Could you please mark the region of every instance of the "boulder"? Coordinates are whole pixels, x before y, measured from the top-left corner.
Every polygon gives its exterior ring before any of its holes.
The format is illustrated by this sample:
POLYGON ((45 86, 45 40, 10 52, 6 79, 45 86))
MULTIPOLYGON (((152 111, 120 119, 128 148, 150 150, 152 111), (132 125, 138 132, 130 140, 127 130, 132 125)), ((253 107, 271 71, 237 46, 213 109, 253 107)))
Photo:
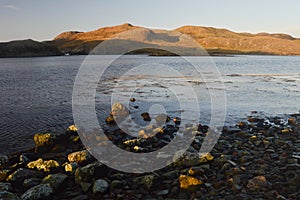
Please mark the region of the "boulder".
POLYGON ((65 170, 66 172, 75 173, 76 169, 80 166, 75 162, 71 162, 73 163, 69 163, 65 165, 65 170))
POLYGON ((0 199, 3 200, 21 200, 17 195, 10 192, 4 191, 0 191, 0 199))
POLYGON ((91 155, 88 150, 84 150, 82 151, 74 152, 68 155, 68 161, 71 162, 82 163, 91 161, 93 157, 91 155))
POLYGON ((22 200, 39 200, 50 199, 54 191, 53 190, 50 185, 51 184, 41 184, 27 190, 22 196, 22 200))
POLYGON ((251 190, 260 190, 266 188, 268 185, 268 183, 265 177, 263 176, 257 176, 248 181, 247 188, 251 190))
POLYGON ((35 152, 43 153, 51 151, 51 150, 54 146, 56 142, 56 135, 49 133, 38 133, 34 135, 34 142, 36 147, 35 148, 35 152))
POLYGON ((12 188, 10 183, 6 183, 0 182, 0 192, 5 191, 10 191, 12 188))
POLYGON ((189 176, 185 175, 181 175, 179 178, 180 186, 181 189, 193 189, 197 188, 197 186, 201 185, 203 182, 200 180, 196 178, 189 176))
POLYGON ((120 119, 127 117, 129 114, 129 110, 122 104, 118 102, 116 104, 115 102, 112 106, 111 115, 116 118, 122 118, 120 119))
POLYGON ((50 184, 51 187, 56 190, 60 187, 67 178, 68 176, 64 174, 60 173, 56 174, 49 174, 48 176, 44 177, 43 181, 42 179, 42 184, 50 184))
POLYGON ((54 168, 58 168, 60 166, 58 162, 54 160, 45 160, 44 162, 44 160, 40 158, 41 159, 39 159, 35 161, 29 162, 27 165, 28 168, 35 169, 35 168, 39 170, 40 171, 49 172, 50 170, 50 169, 54 168))
POLYGON ((82 182, 91 182, 93 178, 96 178, 107 175, 107 168, 103 164, 98 161, 95 162, 80 168, 76 169, 74 176, 75 180, 75 183, 79 184, 82 182))
POLYGON ((0 169, 9 164, 9 159, 7 155, 1 155, 0 153, 0 169))
POLYGON ((23 187, 26 189, 28 189, 35 186, 39 185, 41 183, 41 179, 37 178, 28 178, 30 179, 25 179, 23 183, 23 187))
POLYGON ((99 193, 103 193, 108 189, 109 185, 107 181, 103 179, 99 179, 95 181, 93 187, 93 192, 94 194, 99 193))
POLYGON ((22 184, 25 179, 32 178, 42 178, 44 176, 43 172, 38 171, 29 169, 21 168, 20 168, 8 176, 7 181, 14 182, 14 183, 16 182, 22 184))

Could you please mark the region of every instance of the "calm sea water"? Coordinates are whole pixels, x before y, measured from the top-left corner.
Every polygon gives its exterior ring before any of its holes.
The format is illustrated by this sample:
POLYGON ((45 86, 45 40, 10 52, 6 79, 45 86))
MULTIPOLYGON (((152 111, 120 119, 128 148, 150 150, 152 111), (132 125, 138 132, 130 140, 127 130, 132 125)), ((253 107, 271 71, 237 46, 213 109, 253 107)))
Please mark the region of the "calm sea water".
MULTIPOLYGON (((192 70, 186 61, 178 57, 125 56, 110 64, 97 87, 96 100, 96 108, 100 120, 109 114, 110 93, 116 98, 125 99, 134 96, 137 100, 134 104, 139 106, 137 116, 143 111, 148 111, 152 105, 162 105, 155 107, 159 110, 163 109, 172 117, 178 116, 182 112, 188 112, 196 109, 192 103, 190 107, 180 108, 181 101, 192 102, 196 101, 201 111, 201 116, 198 120, 202 123, 209 123, 211 106, 226 108, 226 123, 232 124, 255 111, 263 112, 267 115, 298 113, 300 109, 300 57, 256 56, 215 57, 211 59, 207 57, 188 58, 195 65, 200 66, 201 72, 200 76, 192 70), (195 99, 190 90, 181 88, 192 87, 197 97, 195 99), (222 98, 223 84, 225 89, 226 101, 222 98), (169 87, 173 87, 182 89, 174 92, 169 87), (169 68, 179 71, 180 75, 172 72, 169 68), (215 66, 218 71, 213 70, 215 66), (211 98, 215 100, 212 104, 211 98)), ((69 125, 73 124, 72 105, 72 95, 75 78, 79 69, 86 56, 67 56, 63 57, 22 58, 0 59, 0 152, 5 153, 22 150, 33 146, 32 137, 36 132, 49 132, 62 133, 69 125)), ((102 69, 111 60, 111 56, 94 56, 89 59, 87 64, 92 66, 92 70, 102 69)))

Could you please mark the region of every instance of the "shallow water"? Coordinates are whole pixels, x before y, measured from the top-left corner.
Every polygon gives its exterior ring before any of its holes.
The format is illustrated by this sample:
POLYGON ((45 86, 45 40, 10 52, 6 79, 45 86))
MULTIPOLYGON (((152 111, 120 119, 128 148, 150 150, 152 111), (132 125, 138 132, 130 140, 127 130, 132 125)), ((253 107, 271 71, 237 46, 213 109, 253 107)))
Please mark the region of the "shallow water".
MULTIPOLYGON (((209 124, 211 115, 211 106, 215 105, 216 109, 227 109, 226 122, 230 124, 249 115, 251 111, 261 111, 268 115, 296 113, 300 110, 300 57, 256 56, 213 57, 211 61, 209 57, 189 57, 188 60, 200 68, 200 75, 194 72, 186 60, 176 57, 124 56, 111 63, 101 80, 97 85, 96 100, 97 115, 102 124, 104 116, 109 114, 110 95, 113 93, 117 99, 127 99, 131 96, 138 100, 130 106, 140 106, 132 114, 135 118, 139 117, 140 113, 148 110, 152 105, 162 105, 164 109, 158 106, 157 109, 168 113, 172 118, 186 112, 195 111, 198 105, 200 110, 199 122, 209 124), (223 83, 227 99, 225 103, 221 100, 223 83), (213 69, 215 65, 219 71, 221 78, 213 69), (187 102, 183 109, 179 105, 183 102, 187 102), (178 70, 180 74, 173 73, 170 69, 178 70), (190 86, 194 91, 185 89, 190 86), (211 98, 216 99, 212 104, 211 98)), ((26 149, 33 146, 32 137, 35 133, 48 131, 61 133, 73 122, 72 109, 72 94, 75 78, 79 68, 86 56, 67 56, 65 57, 22 58, 0 59, 0 133, 1 137, 0 146, 0 152, 4 153, 26 149)), ((90 69, 103 69, 112 56, 94 56, 88 60, 87 64, 96 67, 90 69)), ((138 120, 136 121, 143 126, 148 124, 138 120)))

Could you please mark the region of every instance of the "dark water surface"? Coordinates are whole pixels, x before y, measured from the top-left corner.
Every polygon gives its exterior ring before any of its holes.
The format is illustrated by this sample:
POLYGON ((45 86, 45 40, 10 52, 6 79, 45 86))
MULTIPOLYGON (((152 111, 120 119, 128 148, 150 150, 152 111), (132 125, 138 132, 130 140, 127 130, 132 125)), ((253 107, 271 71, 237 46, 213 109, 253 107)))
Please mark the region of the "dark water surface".
MULTIPOLYGON (((66 56, 64 57, 20 58, 0 59, 0 144, 0 153, 6 153, 26 149, 33 146, 32 137, 36 132, 48 132, 63 133, 66 128, 73 123, 72 108, 72 94, 75 77, 85 56, 66 56)), ((225 87, 227 99, 226 103, 227 113, 226 123, 232 123, 239 119, 246 117, 252 110, 261 111, 269 115, 295 113, 300 110, 300 57, 254 56, 237 56, 235 57, 214 57, 213 60, 218 68, 225 87)), ((116 90, 128 90, 137 81, 146 87, 141 91, 135 90, 136 97, 144 100, 163 102, 167 110, 176 116, 178 111, 172 103, 175 97, 165 88, 151 83, 152 79, 162 74, 152 72, 153 76, 149 77, 133 76, 125 82, 119 84, 116 90)), ((123 70, 129 68, 133 60, 138 60, 139 64, 148 63, 164 63, 175 67, 180 70, 184 71, 186 63, 175 57, 126 56, 111 68, 105 83, 98 85, 97 94, 111 93, 119 79, 113 76, 122 68, 123 70)), ((182 80, 176 76, 166 81, 177 86, 186 81, 195 87, 201 96, 199 100, 203 115, 201 120, 205 123, 209 121, 210 99, 207 90, 207 84, 194 80, 190 77, 186 80, 182 80)), ((211 76, 209 80, 211 84, 209 89, 218 95, 221 91, 219 77, 211 76)), ((206 63, 208 59, 198 58, 190 58, 196 63, 210 67, 211 63, 206 63)), ((140 103, 141 110, 150 108, 146 104, 140 103)), ((102 56, 103 61, 108 57, 102 56)))

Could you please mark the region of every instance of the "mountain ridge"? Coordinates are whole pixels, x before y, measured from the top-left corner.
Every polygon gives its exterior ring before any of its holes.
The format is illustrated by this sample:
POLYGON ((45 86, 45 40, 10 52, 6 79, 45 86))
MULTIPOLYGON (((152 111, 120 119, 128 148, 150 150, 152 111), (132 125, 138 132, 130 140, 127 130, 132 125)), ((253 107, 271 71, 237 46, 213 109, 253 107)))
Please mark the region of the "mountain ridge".
MULTIPOLYGON (((100 43, 128 31, 138 31, 137 37, 133 40, 140 43, 151 44, 153 47, 152 52, 142 51, 144 53, 153 54, 153 49, 159 48, 159 41, 164 46, 176 46, 180 39, 175 33, 176 32, 187 35, 204 48, 211 55, 243 54, 252 55, 250 54, 261 55, 300 55, 300 39, 284 33, 238 33, 227 29, 210 27, 185 25, 173 30, 150 29, 126 23, 116 26, 104 27, 94 30, 85 32, 77 31, 68 31, 58 34, 53 40, 49 41, 39 42, 30 40, 30 45, 28 40, 14 41, 6 43, 0 43, 0 57, 17 57, 62 55, 66 54, 75 55, 84 55, 88 54, 100 43)), ((184 44, 183 48, 190 48, 184 44)), ((139 51, 134 52, 139 54, 139 51)))

